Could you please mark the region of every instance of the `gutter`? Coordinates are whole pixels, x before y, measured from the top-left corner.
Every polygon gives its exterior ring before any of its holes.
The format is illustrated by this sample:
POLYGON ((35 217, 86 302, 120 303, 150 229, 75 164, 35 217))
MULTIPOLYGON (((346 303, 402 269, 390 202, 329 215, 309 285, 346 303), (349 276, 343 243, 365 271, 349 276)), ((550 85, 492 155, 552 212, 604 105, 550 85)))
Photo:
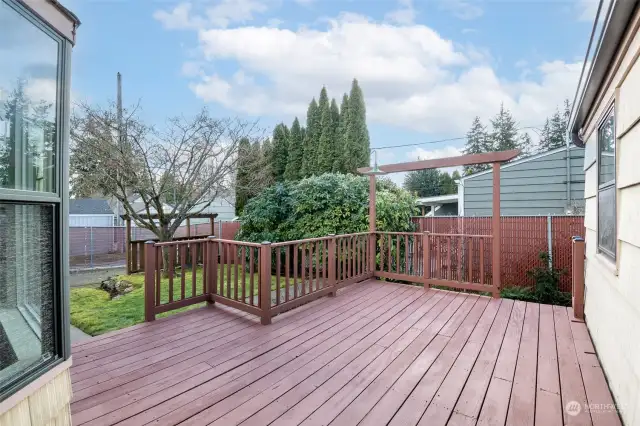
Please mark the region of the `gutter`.
MULTIPOLYGON (((595 101, 602 85, 611 68, 613 60, 617 52, 635 10, 640 2, 640 0, 612 0, 607 20, 600 35, 600 39, 582 92, 574 107, 575 114, 570 125, 569 141, 579 147, 584 147, 585 143, 582 139, 582 126, 587 117, 592 105, 595 101)), ((594 23, 594 29, 600 18, 599 13, 594 23)), ((585 62, 589 59, 587 50, 585 62)))

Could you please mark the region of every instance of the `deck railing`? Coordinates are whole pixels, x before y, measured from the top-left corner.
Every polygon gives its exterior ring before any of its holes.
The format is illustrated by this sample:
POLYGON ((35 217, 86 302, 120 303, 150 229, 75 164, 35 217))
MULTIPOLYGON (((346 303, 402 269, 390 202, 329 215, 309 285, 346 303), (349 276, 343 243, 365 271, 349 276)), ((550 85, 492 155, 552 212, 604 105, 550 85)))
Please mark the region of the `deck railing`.
POLYGON ((260 317, 263 324, 269 324, 272 317, 323 296, 334 296, 341 287, 373 277, 378 277, 422 284, 426 287, 435 285, 461 289, 490 292, 496 297, 500 292, 491 279, 493 256, 491 252, 491 235, 442 234, 399 232, 367 232, 274 243, 254 243, 219 239, 214 237, 158 243, 151 241, 145 242, 145 321, 153 321, 157 314, 199 303, 221 303, 260 317))

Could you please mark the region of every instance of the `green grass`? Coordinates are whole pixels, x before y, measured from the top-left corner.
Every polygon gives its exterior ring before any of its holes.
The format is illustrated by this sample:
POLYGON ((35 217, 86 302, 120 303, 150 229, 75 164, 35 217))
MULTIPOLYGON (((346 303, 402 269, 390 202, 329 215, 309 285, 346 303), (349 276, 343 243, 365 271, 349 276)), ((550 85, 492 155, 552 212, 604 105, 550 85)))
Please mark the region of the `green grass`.
MULTIPOLYGON (((93 336, 120 329, 140 323, 144 321, 144 273, 128 275, 122 275, 117 278, 131 281, 135 290, 116 299, 111 300, 108 293, 98 288, 81 287, 71 289, 70 301, 71 313, 71 323, 85 332, 93 336)), ((231 280, 228 280, 227 268, 220 264, 217 275, 221 276, 223 266, 225 282, 231 282, 231 295, 235 288, 235 266, 231 264, 231 280)), ((192 270, 185 270, 185 298, 192 297, 192 270)), ((161 303, 167 303, 169 298, 168 278, 161 278, 161 303)), ((175 276, 173 286, 174 301, 181 300, 181 276, 175 276)), ((202 267, 196 269, 196 296, 202 294, 202 267)), ((204 306, 204 302, 158 315, 157 317, 163 317, 194 308, 204 306)), ((258 285, 258 274, 254 273, 254 294, 257 295, 258 285)), ((250 296, 250 286, 249 275, 247 271, 246 286, 246 296, 250 296)), ((238 264, 238 277, 241 285, 242 271, 242 266, 238 264)), ((272 277, 272 289, 276 289, 275 277, 272 277)), ((241 287, 238 292, 241 298, 241 287)))

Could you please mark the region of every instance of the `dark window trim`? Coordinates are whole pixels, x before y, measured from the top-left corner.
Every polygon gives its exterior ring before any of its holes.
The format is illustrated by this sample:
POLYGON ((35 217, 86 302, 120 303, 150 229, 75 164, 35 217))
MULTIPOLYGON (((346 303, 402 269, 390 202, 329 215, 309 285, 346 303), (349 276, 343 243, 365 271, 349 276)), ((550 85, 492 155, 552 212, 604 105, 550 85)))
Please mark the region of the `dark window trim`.
POLYGON ((57 100, 55 108, 56 114, 55 123, 56 127, 55 168, 53 187, 53 192, 43 192, 0 188, 0 203, 39 205, 48 205, 53 207, 53 229, 52 238, 54 247, 53 254, 53 293, 54 343, 55 356, 34 366, 0 387, 0 403, 30 383, 63 362, 71 356, 68 328, 69 321, 68 292, 65 284, 68 271, 68 260, 66 255, 68 246, 66 229, 68 208, 68 190, 65 185, 67 181, 68 147, 65 142, 68 138, 68 128, 67 123, 69 112, 68 106, 70 87, 70 58, 71 42, 64 37, 33 11, 18 0, 0 0, 37 28, 41 30, 58 43, 57 53, 58 61, 56 76, 56 90, 57 100))
POLYGON ((615 100, 607 107, 606 111, 598 122, 596 130, 596 148, 597 152, 596 159, 597 185, 596 197, 597 243, 597 252, 603 254, 613 262, 616 262, 617 248, 617 199, 616 178, 615 171, 617 162, 616 153, 618 144, 616 130, 615 100), (600 246, 600 208, 599 206, 600 192, 613 187, 614 207, 614 250, 612 253, 608 248, 600 246), (615 143, 614 154, 614 178, 604 183, 599 182, 601 174, 600 169, 601 158, 600 141, 600 130, 606 122, 613 115, 613 138, 615 143))

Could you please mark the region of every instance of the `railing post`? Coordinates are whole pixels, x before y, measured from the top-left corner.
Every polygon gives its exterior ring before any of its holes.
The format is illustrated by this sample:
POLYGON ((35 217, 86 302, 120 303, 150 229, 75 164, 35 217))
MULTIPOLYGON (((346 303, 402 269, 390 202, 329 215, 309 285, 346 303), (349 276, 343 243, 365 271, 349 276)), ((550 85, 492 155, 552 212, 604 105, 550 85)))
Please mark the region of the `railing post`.
POLYGON ((585 249, 585 240, 577 235, 572 238, 572 305, 575 319, 584 320, 584 283, 585 249))
POLYGON ((337 286, 336 269, 336 239, 335 234, 329 234, 330 239, 328 241, 328 251, 327 255, 328 263, 328 284, 333 290, 328 294, 331 298, 336 295, 338 290, 337 286))
MULTIPOLYGON (((430 261, 430 239, 429 232, 423 232, 422 236, 423 252, 423 272, 422 270, 423 277, 427 280, 431 278, 430 271, 431 262, 430 261)), ((430 284, 425 284, 425 289, 430 288, 430 284)))
POLYGON ((145 321, 149 322, 155 320, 155 276, 158 265, 156 265, 156 252, 155 243, 152 241, 145 241, 145 251, 144 249, 145 257, 144 286, 144 299, 145 321))
POLYGON ((377 232, 370 232, 369 237, 369 248, 366 271, 374 276, 377 269, 376 260, 376 252, 377 232))
POLYGON ((259 302, 262 313, 261 318, 261 324, 266 325, 271 324, 271 243, 264 241, 260 249, 260 273, 259 302))
POLYGON ((207 270, 206 277, 206 288, 208 305, 211 305, 215 303, 215 296, 217 292, 218 284, 218 243, 215 236, 209 236, 207 239, 207 254, 206 259, 204 262, 204 266, 207 270))

